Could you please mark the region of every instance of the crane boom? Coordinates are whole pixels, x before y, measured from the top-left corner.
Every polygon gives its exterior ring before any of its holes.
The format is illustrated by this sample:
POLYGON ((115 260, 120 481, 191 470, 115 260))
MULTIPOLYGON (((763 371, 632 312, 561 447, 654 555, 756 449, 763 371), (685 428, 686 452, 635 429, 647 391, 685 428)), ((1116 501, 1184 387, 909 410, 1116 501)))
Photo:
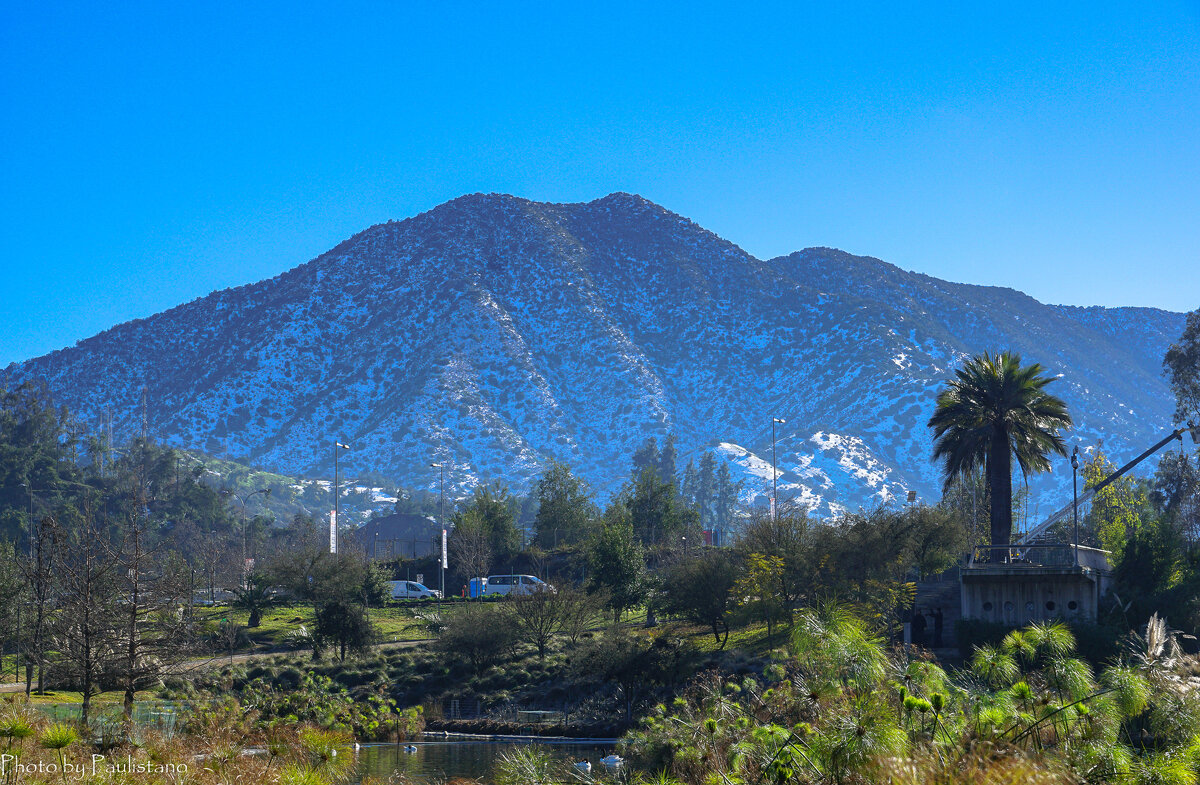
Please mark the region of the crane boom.
MULTIPOLYGON (((1078 505, 1088 501, 1097 493, 1127 473, 1144 460, 1160 450, 1170 442, 1177 439, 1182 442, 1184 432, 1190 432, 1194 444, 1200 444, 1200 427, 1189 421, 1187 425, 1176 429, 1131 461, 1107 476, 1100 482, 1079 494, 1078 505)), ((1024 534, 1015 544, 1024 545, 1032 543, 1045 534, 1056 524, 1071 516, 1076 505, 1073 501, 1055 512, 1041 523, 1024 534)))

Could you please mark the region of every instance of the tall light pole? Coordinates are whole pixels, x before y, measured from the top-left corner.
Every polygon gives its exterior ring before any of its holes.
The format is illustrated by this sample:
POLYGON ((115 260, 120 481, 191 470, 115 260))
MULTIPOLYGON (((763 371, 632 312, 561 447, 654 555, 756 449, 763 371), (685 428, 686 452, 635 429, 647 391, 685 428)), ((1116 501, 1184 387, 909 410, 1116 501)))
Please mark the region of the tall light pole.
POLYGON ((1077 482, 1077 475, 1079 464, 1078 456, 1079 452, 1077 445, 1073 451, 1071 458, 1071 464, 1073 472, 1073 510, 1074 532, 1074 553, 1076 567, 1079 563, 1079 552, 1078 554, 1079 540, 1078 505, 1077 482))
POLYGON ((775 424, 786 424, 786 420, 780 418, 772 417, 772 483, 773 487, 772 496, 772 520, 777 520, 778 511, 777 506, 777 480, 776 457, 776 441, 775 424))
POLYGON ((238 500, 242 509, 242 525, 241 529, 242 539, 241 547, 242 557, 242 577, 241 586, 244 590, 247 586, 248 571, 246 567, 247 561, 247 514, 246 505, 249 499, 258 494, 269 496, 271 492, 271 488, 261 488, 243 496, 229 489, 221 492, 225 494, 238 500))
POLYGON ((334 504, 333 539, 333 547, 336 559, 340 561, 340 532, 339 503, 340 490, 339 475, 339 461, 340 451, 350 449, 349 445, 335 441, 334 455, 335 461, 334 504))
POLYGON ((440 461, 430 464, 431 468, 439 468, 439 526, 441 539, 434 545, 438 552, 438 559, 440 567, 440 591, 444 600, 445 595, 445 574, 446 564, 442 549, 446 536, 444 517, 444 485, 445 463, 440 461))

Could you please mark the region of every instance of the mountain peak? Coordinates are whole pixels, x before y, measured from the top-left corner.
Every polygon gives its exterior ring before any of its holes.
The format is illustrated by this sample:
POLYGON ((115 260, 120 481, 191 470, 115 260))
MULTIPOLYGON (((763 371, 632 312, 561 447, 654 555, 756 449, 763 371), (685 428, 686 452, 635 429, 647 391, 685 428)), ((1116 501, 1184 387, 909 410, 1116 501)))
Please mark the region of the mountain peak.
POLYGON ((592 201, 588 205, 629 208, 644 208, 648 207, 663 210, 664 208, 638 194, 617 191, 592 201))
POLYGON ((70 349, 10 367, 10 383, 45 378, 59 403, 95 426, 111 411, 118 434, 141 430, 140 392, 146 386, 149 428, 157 439, 296 473, 313 474, 331 470, 327 436, 341 437, 355 449, 343 457, 350 471, 374 471, 408 487, 429 487, 431 461, 451 465, 447 479, 458 492, 498 478, 523 491, 553 458, 572 466, 601 493, 615 491, 627 476, 630 457, 646 438, 676 435, 682 463, 712 449, 730 462, 749 499, 770 483, 770 417, 790 423, 779 436, 780 491, 823 509, 878 504, 911 487, 934 499, 939 483, 926 429, 935 390, 965 354, 1008 347, 1067 375, 1060 392, 1076 416, 1075 439, 1104 438, 1115 454, 1146 441, 1173 411, 1160 371, 1162 351, 1183 328, 1179 314, 1060 309, 1002 290, 948 283, 834 249, 812 248, 766 262, 637 194, 618 192, 588 202, 553 204, 496 193, 463 195, 418 216, 363 231, 312 262, 262 282, 219 292, 162 314, 117 326, 70 349))

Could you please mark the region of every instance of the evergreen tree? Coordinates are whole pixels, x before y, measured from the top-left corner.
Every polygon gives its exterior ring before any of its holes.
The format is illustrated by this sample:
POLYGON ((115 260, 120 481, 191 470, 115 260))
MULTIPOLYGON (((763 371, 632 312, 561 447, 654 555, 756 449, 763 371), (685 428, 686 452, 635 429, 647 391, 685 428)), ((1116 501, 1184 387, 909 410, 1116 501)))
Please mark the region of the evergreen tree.
POLYGON ((676 487, 673 483, 663 480, 654 468, 646 468, 638 477, 634 485, 623 494, 634 532, 641 542, 651 544, 666 542, 677 544, 679 537, 693 533, 698 528, 696 512, 683 504, 676 487))
POLYGON ((665 481, 678 484, 677 471, 678 452, 676 445, 677 438, 674 433, 669 433, 665 440, 659 458, 658 464, 660 477, 665 481))
POLYGON ((376 638, 376 632, 370 621, 365 608, 361 603, 339 598, 321 601, 316 608, 314 618, 314 646, 334 645, 338 650, 339 659, 344 662, 348 652, 359 653, 367 650, 376 638))
POLYGON ((743 485, 743 481, 733 482, 727 462, 722 462, 718 472, 716 487, 715 520, 715 529, 720 532, 722 537, 733 527, 738 501, 743 485))
MULTIPOLYGON (((1190 456, 1184 453, 1181 445, 1179 453, 1166 455, 1160 462, 1155 481, 1154 499, 1166 515, 1193 538, 1200 534, 1200 455, 1194 451, 1190 456)), ((1191 423, 1200 422, 1200 309, 1187 314, 1185 329, 1178 342, 1169 347, 1164 358, 1164 370, 1176 399, 1175 419, 1177 423, 1187 422, 1191 423)))
POLYGON ((516 513, 519 502, 510 495, 506 487, 496 483, 492 485, 481 485, 476 488, 473 496, 466 506, 455 517, 456 526, 467 525, 478 528, 486 534, 491 555, 498 559, 506 559, 521 547, 521 536, 516 524, 516 513))
POLYGON ((80 491, 81 472, 70 459, 76 445, 66 424, 69 418, 65 410, 55 410, 46 387, 27 382, 18 387, 0 392, 0 536, 17 543, 21 552, 29 552, 29 532, 40 517, 67 504, 74 506, 80 491))
POLYGON ((995 355, 985 354, 969 359, 938 396, 935 411, 928 424, 934 432, 934 460, 942 462, 946 489, 952 484, 956 476, 973 473, 980 465, 986 470, 990 491, 990 525, 992 546, 1010 544, 1012 529, 1012 461, 1014 456, 1024 477, 1034 472, 1049 471, 1049 454, 1067 455, 1060 431, 1073 425, 1065 403, 1043 389, 1058 378, 1046 374, 1038 363, 1022 367, 1020 356, 1010 351, 995 355))
POLYGON ((698 491, 699 477, 694 462, 690 459, 685 467, 681 490, 681 494, 685 504, 694 509, 698 508, 698 491))
MULTIPOLYGON (((606 593, 609 606, 614 612, 615 620, 619 622, 623 611, 640 604, 645 592, 645 563, 641 547, 634 535, 634 531, 628 509, 618 502, 613 502, 606 511, 601 523, 589 542, 587 550, 588 576, 588 588, 590 592, 602 591, 606 593)), ((654 474, 647 469, 642 475, 654 474)))
POLYGON ((1196 453, 1188 453, 1181 451, 1167 453, 1159 462, 1152 484, 1150 499, 1164 516, 1175 524, 1193 543, 1200 539, 1200 463, 1196 462, 1196 453))
POLYGON ((731 592, 738 575, 729 550, 705 550, 695 558, 678 561, 666 569, 662 585, 661 609, 664 613, 681 617, 710 628, 719 649, 723 649, 729 633, 727 617, 731 604, 731 592))
POLYGON ((1190 420, 1200 421, 1200 309, 1187 314, 1185 329, 1178 342, 1170 346, 1164 358, 1164 370, 1176 399, 1175 420, 1180 423, 1190 420))
POLYGON ((660 469, 660 457, 658 445, 654 437, 649 437, 635 453, 632 460, 632 474, 635 479, 647 469, 652 469, 657 473, 660 469))
POLYGON ((550 548, 562 543, 572 543, 582 541, 586 536, 590 523, 596 516, 597 512, 585 482, 574 476, 566 465, 553 461, 538 482, 536 493, 538 508, 534 521, 534 527, 538 542, 544 548, 550 548))
POLYGON ((715 478, 716 470, 715 456, 710 452, 706 452, 701 456, 696 493, 696 507, 698 511, 701 528, 710 528, 714 517, 715 496, 716 482, 715 478))

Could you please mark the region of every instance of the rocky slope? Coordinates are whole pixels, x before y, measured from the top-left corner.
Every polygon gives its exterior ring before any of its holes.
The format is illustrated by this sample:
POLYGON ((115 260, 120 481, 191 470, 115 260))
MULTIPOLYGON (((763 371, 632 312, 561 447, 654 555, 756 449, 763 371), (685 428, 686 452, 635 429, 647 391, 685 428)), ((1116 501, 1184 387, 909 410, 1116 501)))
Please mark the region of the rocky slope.
MULTIPOLYGON (((1044 305, 1014 290, 950 283, 823 247, 762 261, 685 219, 635 195, 616 194, 585 204, 542 204, 502 195, 464 196, 413 218, 372 227, 317 258, 270 280, 219 292, 149 318, 120 325, 68 349, 8 367, 8 379, 45 378, 59 401, 93 424, 110 410, 118 433, 141 428, 140 392, 146 387, 148 430, 161 439, 293 473, 331 474, 335 437, 353 446, 341 459, 350 470, 375 470, 406 486, 436 486, 435 460, 450 464, 448 482, 458 490, 493 478, 524 488, 552 456, 571 465, 605 495, 621 486, 633 451, 646 437, 677 433, 683 460, 714 448, 738 464, 749 498, 769 486, 771 417, 788 420, 777 432, 782 493, 798 496, 823 509, 872 504, 912 489, 935 500, 939 484, 925 427, 937 388, 964 355, 1009 347, 1063 375, 1054 391, 1068 400, 1079 426, 1073 436, 1089 444, 1100 438, 1117 458, 1138 452, 1169 426, 1172 404, 1159 368, 1166 345, 1182 332, 1183 315, 1147 309, 1074 308, 1044 305)), ((1047 510, 1059 505, 1064 473, 1038 483, 1047 510)))

